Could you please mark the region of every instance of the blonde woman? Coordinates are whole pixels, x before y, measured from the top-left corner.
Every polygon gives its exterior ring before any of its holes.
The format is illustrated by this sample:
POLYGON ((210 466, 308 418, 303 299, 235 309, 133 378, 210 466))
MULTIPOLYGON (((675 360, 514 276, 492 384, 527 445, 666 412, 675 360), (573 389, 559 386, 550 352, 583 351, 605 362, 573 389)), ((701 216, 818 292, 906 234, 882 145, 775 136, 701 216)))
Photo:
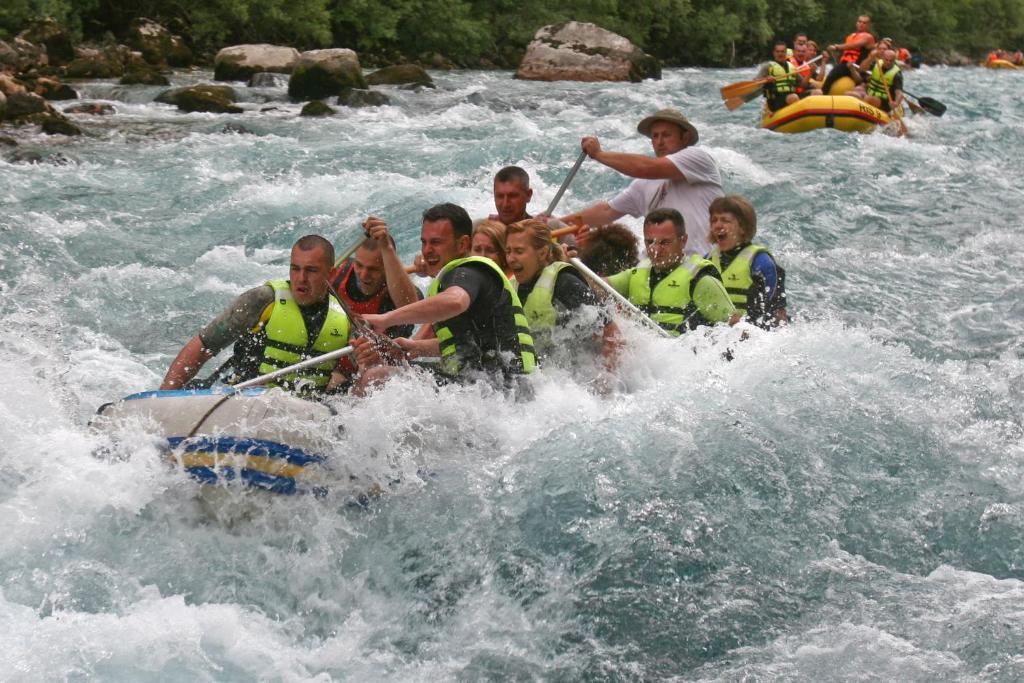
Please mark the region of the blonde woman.
POLYGON ((475 256, 481 256, 492 259, 506 274, 510 274, 506 257, 506 225, 498 220, 481 220, 476 223, 473 230, 471 244, 471 254, 475 256))

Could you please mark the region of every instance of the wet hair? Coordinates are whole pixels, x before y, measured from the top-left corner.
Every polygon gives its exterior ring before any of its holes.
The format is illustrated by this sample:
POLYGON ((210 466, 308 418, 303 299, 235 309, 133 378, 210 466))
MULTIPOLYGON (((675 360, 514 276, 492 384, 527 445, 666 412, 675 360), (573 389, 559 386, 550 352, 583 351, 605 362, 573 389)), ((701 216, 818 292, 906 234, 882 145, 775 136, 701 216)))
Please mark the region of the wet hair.
POLYGON ((334 248, 331 242, 322 236, 314 234, 310 234, 302 237, 293 244, 293 249, 297 248, 301 251, 308 251, 319 248, 324 250, 325 256, 330 265, 333 267, 335 256, 334 248))
POLYGON ((784 46, 785 48, 787 45, 787 41, 781 38, 777 38, 772 42, 773 50, 780 45, 784 46))
POLYGON ((457 241, 461 236, 471 237, 473 230, 473 224, 467 212, 460 206, 450 203, 441 203, 424 210, 422 217, 423 222, 432 222, 446 220, 452 225, 454 237, 457 241))
POLYGON ((482 234, 488 237, 492 241, 499 256, 496 262, 503 270, 507 268, 506 253, 506 233, 507 229, 504 223, 496 220, 481 220, 476 223, 472 233, 474 237, 478 234, 482 234))
POLYGON ((619 223, 612 223, 607 225, 591 229, 584 246, 581 247, 579 258, 587 266, 601 276, 609 276, 635 266, 639 260, 638 239, 630 229, 619 223))
POLYGON ((530 240, 530 245, 536 250, 546 249, 547 256, 543 260, 546 265, 558 259, 560 254, 552 240, 550 227, 544 223, 535 219, 526 219, 509 225, 506 230, 506 237, 513 234, 528 233, 530 240))
POLYGON ((709 206, 709 216, 716 213, 729 213, 736 218, 746 243, 751 242, 756 233, 757 227, 756 211, 749 201, 738 195, 727 195, 713 200, 709 206))
MULTIPOLYGON (((376 252, 380 250, 380 246, 377 240, 367 236, 360 244, 358 248, 373 252, 376 252)), ((388 233, 388 240, 393 249, 396 245, 394 238, 388 233)))
POLYGON ((800 37, 802 37, 809 40, 808 35, 803 32, 799 32, 795 34, 793 39, 794 45, 800 37))
POLYGON ((498 171, 494 178, 494 183, 517 181, 523 190, 528 190, 530 186, 530 180, 529 175, 523 168, 516 166, 506 166, 498 171))
POLYGON ((677 237, 682 237, 686 234, 684 218, 678 210, 670 208, 659 208, 647 214, 645 218, 645 224, 652 224, 656 225, 670 220, 673 224, 677 237))

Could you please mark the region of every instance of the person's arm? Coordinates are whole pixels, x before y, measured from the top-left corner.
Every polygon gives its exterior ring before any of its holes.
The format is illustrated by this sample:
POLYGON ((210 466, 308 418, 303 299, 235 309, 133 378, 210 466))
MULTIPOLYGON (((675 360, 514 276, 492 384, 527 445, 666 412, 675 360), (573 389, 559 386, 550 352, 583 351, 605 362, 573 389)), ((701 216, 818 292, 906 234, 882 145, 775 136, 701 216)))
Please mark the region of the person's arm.
POLYGON ((377 241, 381 251, 388 293, 397 308, 416 302, 419 299, 416 288, 400 259, 388 231, 386 222, 378 217, 369 216, 363 225, 369 236, 377 241))
POLYGON ((615 221, 625 215, 625 213, 613 209, 608 202, 598 202, 577 213, 566 215, 557 220, 567 223, 571 223, 588 226, 599 226, 606 225, 615 221))
POLYGON ((160 386, 160 390, 174 390, 179 389, 186 383, 194 377, 205 362, 212 358, 214 354, 204 347, 201 339, 197 334, 181 349, 170 366, 160 386))
POLYGON ((382 332, 391 326, 406 324, 427 324, 450 319, 468 310, 471 303, 471 297, 467 291, 457 286, 451 286, 438 294, 383 314, 367 314, 362 317, 377 331, 382 332))
POLYGON ((828 46, 828 51, 832 53, 855 49, 856 48, 873 47, 875 42, 874 37, 869 33, 862 37, 852 41, 849 43, 833 44, 828 46))
POLYGON ((701 316, 710 323, 727 322, 735 311, 735 309, 721 280, 706 270, 698 274, 693 287, 692 299, 696 305, 701 316))
POLYGON ((647 179, 670 179, 675 180, 684 179, 683 174, 673 162, 666 157, 651 157, 639 154, 616 152, 603 150, 597 137, 589 136, 583 138, 581 145, 584 152, 591 158, 629 177, 647 179))

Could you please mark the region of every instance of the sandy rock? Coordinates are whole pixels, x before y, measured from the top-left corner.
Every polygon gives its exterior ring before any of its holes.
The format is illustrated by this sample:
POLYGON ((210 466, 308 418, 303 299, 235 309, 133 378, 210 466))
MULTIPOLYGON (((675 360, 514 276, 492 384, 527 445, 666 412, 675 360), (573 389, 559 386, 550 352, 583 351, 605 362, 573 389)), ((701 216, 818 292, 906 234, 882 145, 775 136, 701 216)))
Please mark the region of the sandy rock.
POLYGON ((295 101, 322 99, 340 94, 347 88, 367 89, 357 54, 349 49, 337 48, 302 52, 289 80, 288 94, 295 101))
POLYGON ((657 59, 645 53, 627 39, 590 23, 572 21, 540 28, 529 45, 516 73, 515 78, 531 80, 623 81, 638 82, 648 78, 660 79, 661 67, 657 59))
POLYGON ((267 44, 250 44, 233 46, 221 49, 217 54, 214 61, 214 79, 219 81, 238 80, 247 80, 255 74, 263 72, 282 73, 291 73, 300 56, 299 52, 294 48, 267 44))

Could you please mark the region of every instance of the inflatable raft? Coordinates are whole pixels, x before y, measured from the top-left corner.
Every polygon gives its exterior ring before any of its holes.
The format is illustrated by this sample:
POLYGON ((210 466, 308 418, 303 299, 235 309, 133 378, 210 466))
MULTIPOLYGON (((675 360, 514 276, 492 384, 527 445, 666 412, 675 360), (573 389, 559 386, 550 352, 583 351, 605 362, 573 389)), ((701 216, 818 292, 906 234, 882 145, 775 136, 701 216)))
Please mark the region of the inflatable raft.
POLYGON ((234 392, 228 388, 199 390, 153 391, 134 394, 100 408, 91 424, 100 430, 113 431, 136 424, 165 438, 169 458, 201 482, 210 484, 234 480, 277 493, 289 494, 301 492, 321 493, 326 491, 327 455, 330 451, 331 412, 326 405, 302 399, 278 389, 257 387, 234 392))
POLYGON ((998 69, 1024 69, 1024 66, 1015 64, 1007 60, 999 59, 989 60, 983 63, 983 66, 987 68, 998 69))
POLYGON ((801 133, 824 128, 831 128, 848 132, 869 133, 878 126, 886 126, 891 119, 885 112, 851 96, 820 95, 806 97, 775 112, 766 111, 761 122, 761 127, 766 129, 784 133, 801 133))

